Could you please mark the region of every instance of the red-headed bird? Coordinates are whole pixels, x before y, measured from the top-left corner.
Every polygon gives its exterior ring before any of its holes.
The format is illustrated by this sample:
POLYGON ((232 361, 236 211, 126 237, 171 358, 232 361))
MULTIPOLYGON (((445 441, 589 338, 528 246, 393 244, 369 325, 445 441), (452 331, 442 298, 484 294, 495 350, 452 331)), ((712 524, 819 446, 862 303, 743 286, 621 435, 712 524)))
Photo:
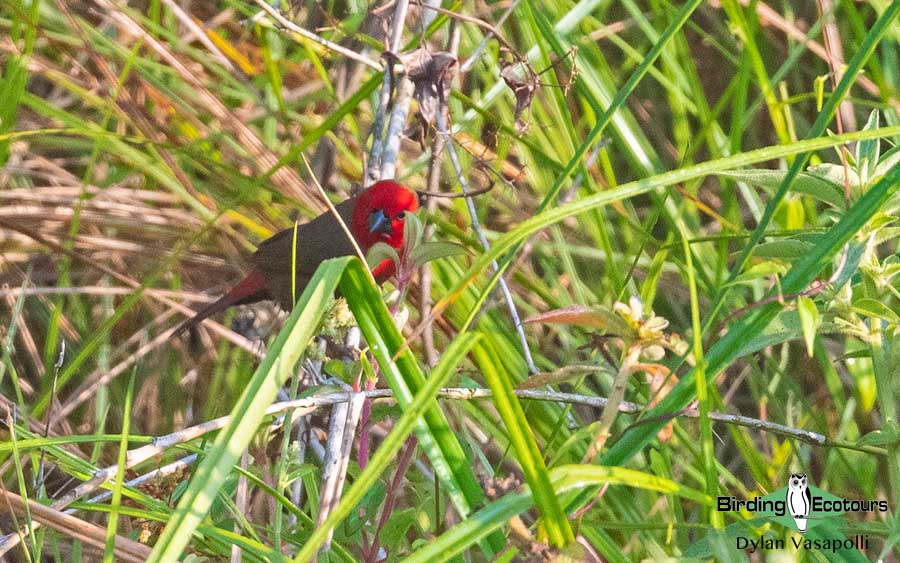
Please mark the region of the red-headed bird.
MULTIPOLYGON (((207 318, 232 306, 252 303, 263 300, 276 300, 282 308, 289 310, 292 306, 294 296, 299 297, 321 263, 326 259, 355 254, 355 250, 348 236, 330 210, 296 228, 296 246, 294 242, 294 227, 285 229, 261 243, 252 258, 253 268, 247 276, 223 296, 183 322, 173 333, 173 338, 207 318), (296 247, 296 276, 292 282, 292 251, 296 247), (292 283, 296 284, 292 292, 292 283)), ((413 213, 419 208, 416 194, 400 184, 390 180, 381 180, 355 196, 335 206, 339 214, 352 233, 364 254, 377 242, 384 242, 400 252, 404 241, 404 220, 407 213, 413 213)), ((380 284, 394 274, 395 264, 387 258, 371 271, 380 284)))

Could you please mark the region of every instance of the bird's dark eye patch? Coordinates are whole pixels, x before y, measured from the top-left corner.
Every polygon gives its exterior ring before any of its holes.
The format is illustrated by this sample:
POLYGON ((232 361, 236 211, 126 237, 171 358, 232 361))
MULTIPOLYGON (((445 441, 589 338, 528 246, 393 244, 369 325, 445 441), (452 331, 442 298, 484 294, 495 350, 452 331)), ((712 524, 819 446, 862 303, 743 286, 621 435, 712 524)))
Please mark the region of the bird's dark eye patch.
POLYGON ((400 220, 403 220, 405 217, 406 213, 405 211, 401 211, 401 212, 397 214, 396 218, 400 220))

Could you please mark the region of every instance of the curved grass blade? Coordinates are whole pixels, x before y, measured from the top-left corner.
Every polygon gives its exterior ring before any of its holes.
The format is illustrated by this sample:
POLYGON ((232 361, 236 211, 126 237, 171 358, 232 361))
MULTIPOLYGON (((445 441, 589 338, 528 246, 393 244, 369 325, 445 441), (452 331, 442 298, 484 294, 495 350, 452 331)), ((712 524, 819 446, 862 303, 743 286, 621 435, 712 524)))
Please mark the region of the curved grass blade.
MULTIPOLYGON (((552 207, 524 221, 493 242, 490 250, 480 255, 440 302, 435 305, 435 310, 441 311, 497 259, 536 232, 563 220, 609 204, 642 195, 656 189, 694 180, 704 176, 810 151, 820 150, 866 139, 883 138, 900 135, 900 127, 892 126, 870 131, 863 131, 808 140, 784 145, 772 146, 745 152, 736 155, 713 160, 646 178, 622 184, 617 188, 602 192, 556 207, 552 207)), ((474 307, 479 309, 499 278, 494 275, 483 290, 481 298, 474 307)))
MULTIPOLYGON (((900 165, 895 165, 884 177, 853 205, 840 222, 822 236, 806 256, 798 260, 782 279, 781 291, 788 294, 800 292, 808 286, 822 270, 830 264, 832 258, 879 209, 900 183, 900 165)), ((780 303, 774 302, 756 310, 736 323, 726 335, 712 346, 706 356, 706 378, 713 378, 738 357, 744 343, 750 341, 762 332, 783 308, 780 303)), ((653 439, 658 429, 665 425, 665 419, 630 428, 603 457, 601 463, 615 465, 623 463, 653 439)), ((665 398, 645 416, 652 419, 666 413, 676 412, 686 407, 693 398, 695 369, 685 375, 665 398)))
MULTIPOLYGON (((403 563, 419 563, 448 560, 491 532, 504 525, 511 518, 533 507, 535 503, 532 491, 527 488, 522 492, 507 495, 473 514, 468 518, 404 560, 403 563)), ((669 479, 658 477, 642 472, 626 468, 583 465, 565 465, 550 470, 550 480, 556 496, 585 488, 593 488, 601 484, 622 485, 678 496, 707 506, 712 503, 712 498, 701 492, 683 486, 669 479)))

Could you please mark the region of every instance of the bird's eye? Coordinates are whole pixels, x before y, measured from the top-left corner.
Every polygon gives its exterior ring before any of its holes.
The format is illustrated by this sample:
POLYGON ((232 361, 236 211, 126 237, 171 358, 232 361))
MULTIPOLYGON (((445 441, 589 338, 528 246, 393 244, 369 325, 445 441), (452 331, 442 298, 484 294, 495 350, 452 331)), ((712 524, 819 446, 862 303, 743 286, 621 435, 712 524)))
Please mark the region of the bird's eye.
POLYGON ((405 211, 401 211, 401 212, 397 214, 396 218, 399 220, 403 220, 405 217, 406 213, 405 211))

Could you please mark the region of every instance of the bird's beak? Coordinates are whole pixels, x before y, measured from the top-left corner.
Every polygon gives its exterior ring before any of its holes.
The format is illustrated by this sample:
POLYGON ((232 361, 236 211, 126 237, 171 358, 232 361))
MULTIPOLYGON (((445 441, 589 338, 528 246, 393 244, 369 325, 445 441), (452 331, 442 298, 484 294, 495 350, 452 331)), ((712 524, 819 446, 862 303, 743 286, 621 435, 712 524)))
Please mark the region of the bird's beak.
POLYGON ((393 234, 393 230, 392 223, 389 217, 385 214, 383 210, 377 210, 369 215, 369 230, 370 234, 384 234, 389 235, 393 234))

